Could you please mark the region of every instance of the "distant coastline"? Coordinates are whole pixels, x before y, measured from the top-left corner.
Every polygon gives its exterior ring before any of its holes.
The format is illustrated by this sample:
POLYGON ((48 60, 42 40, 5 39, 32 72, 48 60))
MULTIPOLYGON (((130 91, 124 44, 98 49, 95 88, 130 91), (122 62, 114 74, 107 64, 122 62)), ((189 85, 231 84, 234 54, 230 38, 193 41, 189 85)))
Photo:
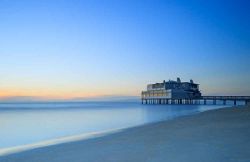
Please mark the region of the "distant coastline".
POLYGON ((31 96, 16 96, 4 97, 0 97, 0 103, 19 103, 38 102, 86 102, 95 101, 93 102, 100 101, 100 102, 107 101, 140 101, 140 96, 122 96, 105 95, 105 96, 87 97, 78 97, 65 99, 57 98, 50 98, 31 96))

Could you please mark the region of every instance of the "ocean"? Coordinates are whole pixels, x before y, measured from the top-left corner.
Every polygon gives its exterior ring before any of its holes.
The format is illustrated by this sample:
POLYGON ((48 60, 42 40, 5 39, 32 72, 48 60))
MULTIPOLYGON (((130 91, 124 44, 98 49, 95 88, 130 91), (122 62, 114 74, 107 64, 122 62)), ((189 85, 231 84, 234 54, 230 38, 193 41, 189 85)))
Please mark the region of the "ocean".
POLYGON ((17 146, 21 146, 49 140, 55 140, 62 137, 67 137, 105 131, 132 127, 165 120, 169 120, 178 117, 192 114, 214 109, 225 107, 225 105, 143 105, 139 102, 31 102, 27 103, 0 103, 0 150, 17 146))

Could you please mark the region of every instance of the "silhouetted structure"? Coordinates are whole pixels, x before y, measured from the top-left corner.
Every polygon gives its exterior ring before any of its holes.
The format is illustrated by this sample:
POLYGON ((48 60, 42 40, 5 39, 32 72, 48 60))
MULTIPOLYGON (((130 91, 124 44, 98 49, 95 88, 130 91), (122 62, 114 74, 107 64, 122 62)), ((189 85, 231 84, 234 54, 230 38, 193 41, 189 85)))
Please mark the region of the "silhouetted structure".
POLYGON ((192 79, 188 82, 181 82, 181 81, 180 77, 179 79, 178 77, 176 81, 170 80, 166 82, 165 79, 162 83, 148 84, 147 86, 147 90, 142 92, 141 94, 142 104, 198 104, 202 103, 205 104, 209 103, 206 101, 212 101, 212 104, 216 104, 218 100, 223 101, 223 104, 226 104, 227 101, 233 101, 233 102, 235 106, 237 101, 245 101, 246 104, 250 104, 250 96, 202 96, 200 91, 199 88, 199 84, 194 83, 192 79))

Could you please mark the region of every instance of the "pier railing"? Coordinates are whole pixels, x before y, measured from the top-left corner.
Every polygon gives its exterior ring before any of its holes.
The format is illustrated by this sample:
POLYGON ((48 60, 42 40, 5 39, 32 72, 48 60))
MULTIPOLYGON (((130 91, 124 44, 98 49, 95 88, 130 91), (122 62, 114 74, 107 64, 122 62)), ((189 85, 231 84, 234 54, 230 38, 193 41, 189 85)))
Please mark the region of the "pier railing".
POLYGON ((250 100, 250 96, 201 96, 201 99, 212 100, 250 100))
POLYGON ((216 105, 217 103, 217 101, 223 101, 223 104, 226 105, 227 101, 233 101, 233 104, 236 105, 237 103, 237 101, 244 101, 246 105, 250 105, 250 96, 203 96, 196 98, 169 98, 165 96, 154 96, 146 97, 142 96, 141 101, 142 99, 142 104, 205 104, 205 106, 208 102, 206 101, 212 101, 212 104, 216 105))

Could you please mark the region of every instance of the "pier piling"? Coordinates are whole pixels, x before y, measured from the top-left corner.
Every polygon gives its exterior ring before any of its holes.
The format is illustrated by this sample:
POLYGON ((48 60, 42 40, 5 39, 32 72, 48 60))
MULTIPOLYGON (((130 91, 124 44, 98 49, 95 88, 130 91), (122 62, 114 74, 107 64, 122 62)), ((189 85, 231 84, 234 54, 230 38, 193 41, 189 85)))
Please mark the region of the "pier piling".
POLYGON ((212 103, 213 105, 220 104, 227 105, 228 102, 227 101, 233 101, 231 102, 228 103, 233 103, 233 105, 237 105, 238 101, 244 102, 246 106, 247 105, 250 105, 250 96, 202 96, 202 97, 195 99, 185 99, 187 98, 180 99, 162 98, 142 98, 141 100, 141 104, 174 104, 178 105, 185 104, 189 105, 192 104, 202 104, 206 105, 210 103, 210 104, 212 103), (222 101, 222 103, 220 102, 216 102, 218 101, 222 101))

